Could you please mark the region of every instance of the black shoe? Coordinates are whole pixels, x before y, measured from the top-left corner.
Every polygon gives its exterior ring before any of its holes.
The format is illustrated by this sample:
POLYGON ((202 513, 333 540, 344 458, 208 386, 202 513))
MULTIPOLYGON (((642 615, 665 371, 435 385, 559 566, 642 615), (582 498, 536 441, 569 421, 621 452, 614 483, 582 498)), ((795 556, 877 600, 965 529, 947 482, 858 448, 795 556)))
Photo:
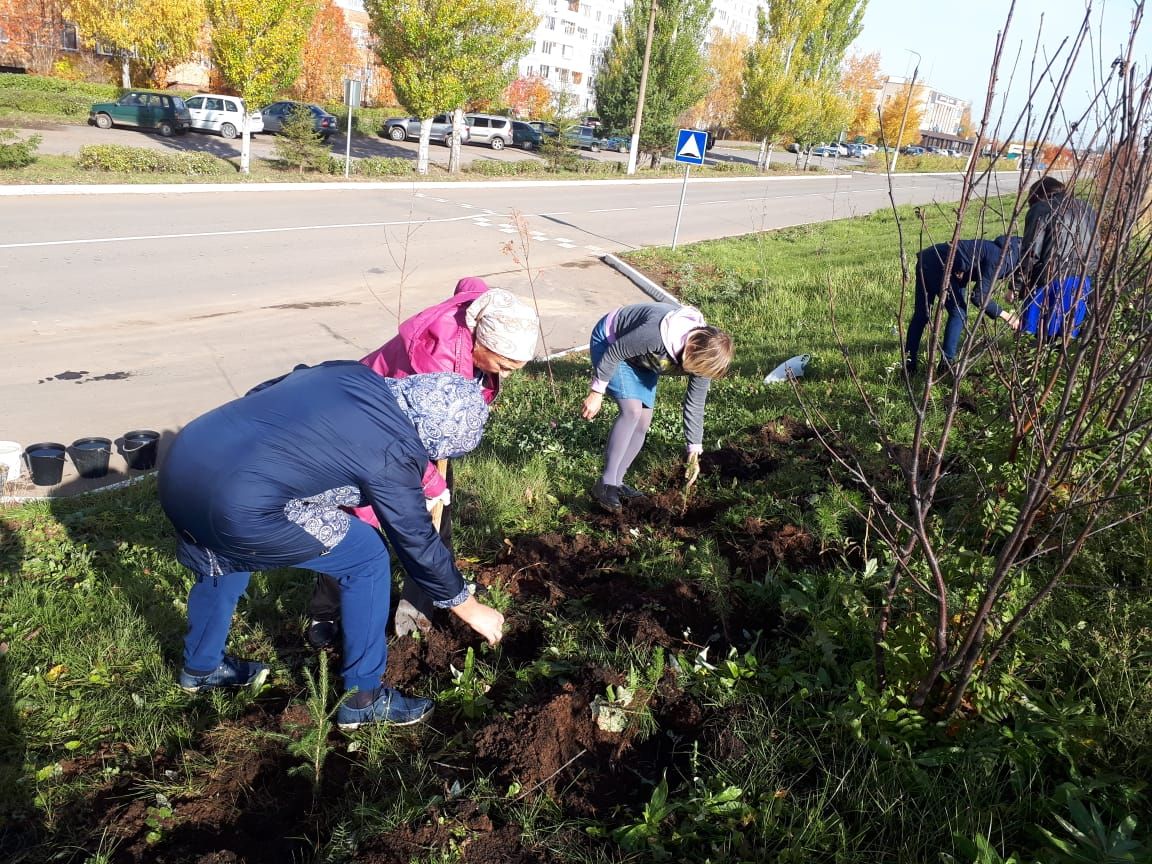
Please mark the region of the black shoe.
POLYGON ((621 510, 620 487, 603 483, 602 481, 597 481, 592 490, 592 497, 601 508, 615 514, 621 510))
POLYGON ((305 633, 306 640, 310 646, 317 650, 321 650, 336 645, 340 635, 340 626, 338 621, 311 619, 308 624, 305 633))
POLYGON ((646 498, 645 494, 634 488, 622 483, 618 487, 618 494, 621 501, 624 501, 641 498, 646 498))

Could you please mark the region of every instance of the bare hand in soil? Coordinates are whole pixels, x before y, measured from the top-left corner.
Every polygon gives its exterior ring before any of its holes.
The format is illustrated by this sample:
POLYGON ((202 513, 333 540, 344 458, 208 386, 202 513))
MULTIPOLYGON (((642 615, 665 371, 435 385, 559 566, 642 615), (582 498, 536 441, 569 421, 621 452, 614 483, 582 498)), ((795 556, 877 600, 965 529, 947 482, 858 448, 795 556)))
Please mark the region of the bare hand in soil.
POLYGON ((603 394, 595 392, 591 392, 583 402, 581 416, 587 420, 592 420, 599 412, 601 408, 603 400, 603 394))
POLYGON ((465 602, 452 608, 452 612, 458 616, 491 645, 496 645, 501 639, 503 635, 504 616, 494 608, 482 604, 473 597, 469 597, 465 602))

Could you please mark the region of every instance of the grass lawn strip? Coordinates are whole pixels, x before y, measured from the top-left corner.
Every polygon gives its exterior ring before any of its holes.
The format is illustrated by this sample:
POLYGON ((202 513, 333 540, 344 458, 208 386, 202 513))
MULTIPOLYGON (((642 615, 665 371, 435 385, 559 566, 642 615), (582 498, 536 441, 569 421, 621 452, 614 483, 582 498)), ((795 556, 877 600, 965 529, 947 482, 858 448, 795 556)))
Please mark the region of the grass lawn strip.
MULTIPOLYGON (((856 514, 862 496, 837 474, 787 385, 765 386, 763 375, 794 353, 814 356, 798 388, 866 455, 878 477, 894 470, 861 417, 828 311, 833 302, 841 339, 898 429, 904 414, 893 318, 899 282, 894 217, 882 215, 632 255, 630 261, 734 334, 738 349, 734 375, 715 383, 709 402, 702 478, 686 503, 679 486, 681 380, 663 382, 652 433, 629 481, 650 495, 615 517, 594 512, 587 503, 610 419, 586 424, 576 413, 588 379, 586 357, 555 361, 556 395, 540 367, 510 378, 479 452, 459 462, 457 549, 464 566, 508 617, 507 639, 494 651, 449 618, 425 639, 393 642, 387 671, 393 684, 437 698, 440 708, 426 727, 316 736, 338 691, 312 692, 324 675, 300 631, 311 579, 299 570, 256 575, 232 631, 230 650, 272 664, 274 676, 260 693, 187 697, 176 688, 188 577, 176 561, 151 482, 99 497, 39 503, 0 511, 0 808, 8 820, 0 851, 20 849, 25 861, 49 861, 63 847, 99 861, 687 861, 889 862, 970 861, 982 841, 995 860, 1056 861, 1059 850, 1039 828, 1063 838, 1075 790, 1091 789, 1099 823, 1113 826, 1148 806, 1140 779, 1152 773, 1152 632, 1143 566, 1152 552, 1147 524, 1130 525, 1090 552, 1079 586, 1059 593, 1021 637, 1018 660, 978 695, 979 709, 950 722, 932 722, 870 691, 872 607, 880 589, 875 547, 856 514)), ((928 211, 922 228, 904 211, 915 248, 942 239, 949 214, 928 211)), ((973 410, 956 432, 975 448, 994 404, 973 393, 973 410)))

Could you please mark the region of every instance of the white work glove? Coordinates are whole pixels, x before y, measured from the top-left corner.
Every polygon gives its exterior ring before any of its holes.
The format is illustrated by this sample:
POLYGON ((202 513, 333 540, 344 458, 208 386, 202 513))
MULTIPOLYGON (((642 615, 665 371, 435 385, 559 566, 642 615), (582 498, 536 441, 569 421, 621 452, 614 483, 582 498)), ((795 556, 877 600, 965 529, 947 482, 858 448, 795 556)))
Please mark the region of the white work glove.
POLYGON ((700 473, 699 453, 693 452, 688 454, 684 474, 686 488, 692 485, 697 481, 700 473))
POLYGON ((451 502, 450 490, 446 489, 435 497, 425 498, 426 510, 430 513, 434 510, 438 503, 445 507, 449 506, 451 502))

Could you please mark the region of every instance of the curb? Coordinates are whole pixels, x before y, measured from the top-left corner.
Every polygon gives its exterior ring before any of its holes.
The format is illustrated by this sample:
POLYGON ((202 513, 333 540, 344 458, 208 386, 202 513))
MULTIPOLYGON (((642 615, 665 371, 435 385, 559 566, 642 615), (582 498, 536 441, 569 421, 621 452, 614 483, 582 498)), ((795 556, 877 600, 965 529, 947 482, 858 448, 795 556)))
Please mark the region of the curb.
POLYGON ((127 488, 155 475, 156 471, 149 472, 111 484, 72 495, 14 496, 0 496, 0 505, 19 504, 31 503, 41 501, 64 500, 76 499, 105 492, 127 488))
MULTIPOLYGON (((82 184, 60 185, 0 185, 0 197, 30 197, 74 195, 119 195, 233 193, 319 192, 350 191, 379 191, 398 190, 407 191, 464 189, 556 188, 628 185, 671 185, 683 183, 683 177, 637 179, 465 181, 331 183, 197 184, 122 184, 114 185, 82 184)), ((689 178, 689 184, 700 184, 831 180, 843 175, 815 175, 761 176, 689 178)))
POLYGON ((656 301, 681 306, 681 302, 663 288, 628 264, 612 254, 607 254, 601 257, 601 261, 619 272, 630 280, 650 297, 656 301))

